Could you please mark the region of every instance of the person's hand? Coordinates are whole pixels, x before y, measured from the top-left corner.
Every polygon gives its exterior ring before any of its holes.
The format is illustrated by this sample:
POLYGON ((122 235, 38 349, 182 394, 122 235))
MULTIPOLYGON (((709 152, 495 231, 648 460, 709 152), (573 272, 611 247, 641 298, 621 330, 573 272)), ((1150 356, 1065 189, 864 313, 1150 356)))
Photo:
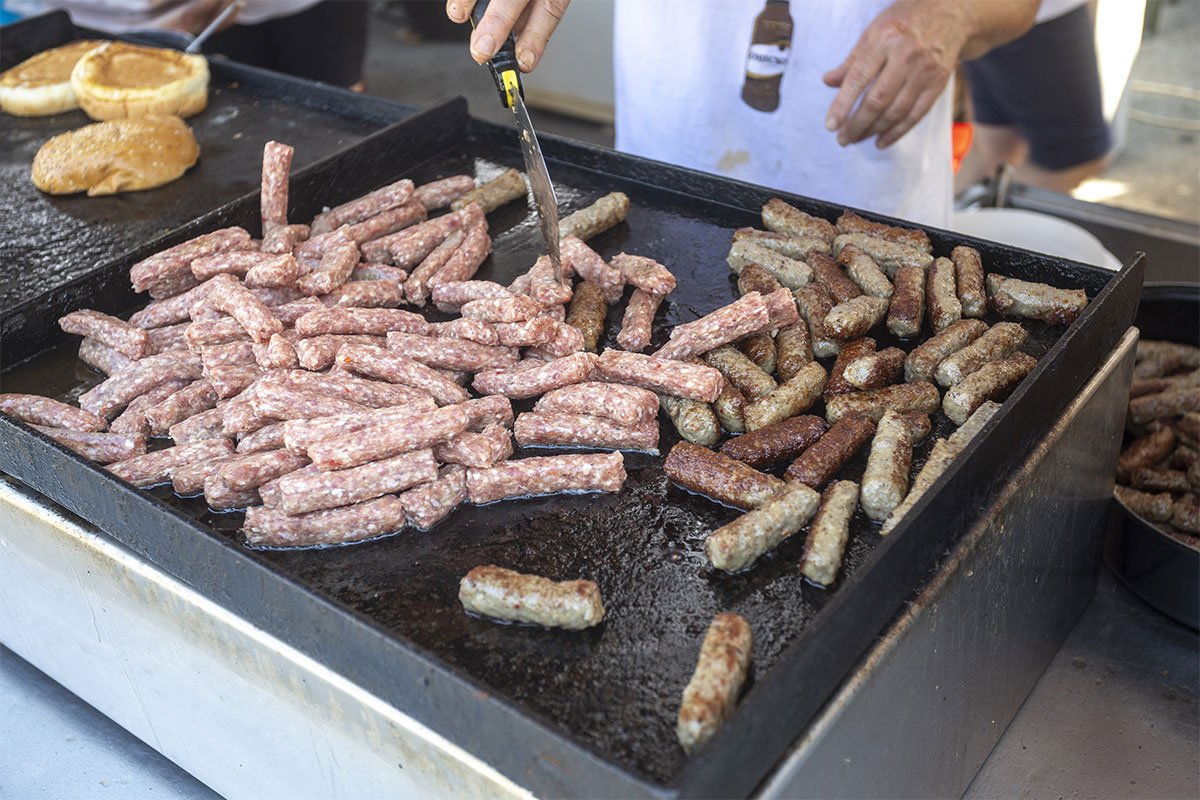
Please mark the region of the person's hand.
POLYGON ((947 84, 971 32, 972 21, 967 2, 930 0, 899 0, 872 21, 842 64, 824 75, 826 85, 840 89, 827 113, 826 128, 837 132, 838 142, 844 146, 878 136, 876 146, 883 149, 898 140, 928 113, 947 84))
MULTIPOLYGON (((473 59, 481 64, 493 57, 509 33, 516 33, 516 56, 521 72, 531 72, 540 60, 550 37, 563 17, 570 0, 491 0, 483 17, 471 35, 470 52, 473 59)), ((456 23, 466 23, 476 0, 447 0, 447 16, 456 23)))

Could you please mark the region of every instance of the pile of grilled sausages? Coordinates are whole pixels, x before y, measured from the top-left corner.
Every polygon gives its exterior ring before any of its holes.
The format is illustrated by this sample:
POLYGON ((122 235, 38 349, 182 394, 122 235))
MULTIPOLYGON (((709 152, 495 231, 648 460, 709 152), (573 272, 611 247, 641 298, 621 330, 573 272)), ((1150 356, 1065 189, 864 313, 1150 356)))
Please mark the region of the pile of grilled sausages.
POLYGON ((1147 520, 1184 536, 1193 543, 1200 532, 1200 347, 1165 341, 1143 340, 1138 343, 1127 418, 1128 442, 1119 459, 1115 496, 1130 510, 1147 520))
MULTIPOLYGON (((835 582, 857 507, 888 533, 1037 363, 1020 351, 1027 335, 1018 321, 983 322, 989 308, 1003 316, 1068 325, 1088 303, 1085 293, 985 273, 978 252, 966 246, 936 258, 926 232, 872 223, 848 211, 832 224, 774 198, 762 208, 763 229, 738 229, 728 257, 741 297, 677 328, 661 348, 648 354, 655 315, 677 284, 668 267, 649 258, 620 252, 605 261, 586 241, 625 219, 629 198, 616 192, 561 220, 562 282, 545 256, 509 285, 472 279, 492 250, 486 214, 526 194, 524 178, 513 169, 477 186, 472 176, 456 175, 419 186, 403 179, 319 214, 307 225, 287 220, 291 147, 270 141, 263 152, 261 241, 239 227, 213 231, 149 257, 131 268, 131 282, 152 301, 126 321, 91 309, 72 312, 59 321, 64 331, 81 336, 80 358, 108 377, 70 405, 34 395, 0 395, 0 409, 140 488, 169 482, 180 495, 202 494, 214 511, 245 509, 244 535, 250 546, 285 547, 355 542, 412 527, 428 530, 461 505, 564 492, 619 492, 626 478, 621 450, 658 453, 660 408, 683 438, 665 457, 665 472, 676 484, 747 513, 708 535, 705 552, 716 571, 741 571, 808 524, 803 574, 820 587, 835 582), (913 443, 927 436, 938 409, 958 425, 910 481, 913 443), (598 352, 609 310, 629 289, 615 348, 598 352), (514 442, 524 448, 584 447, 607 452, 513 458, 514 442), (864 446, 870 453, 861 484, 837 477, 848 460, 864 446), (895 337, 920 344, 879 350, 870 334, 881 324, 895 337), (511 400, 536 399, 532 410, 515 415, 511 400), (422 311, 432 306, 452 319, 432 322, 422 311), (147 449, 153 437, 170 437, 174 446, 147 449)), ((463 608, 480 616, 574 630, 598 625, 606 614, 598 585, 590 580, 555 581, 488 564, 471 570, 459 584, 463 608)), ((688 753, 705 743, 733 708, 750 664, 753 637, 746 619, 723 612, 710 625, 679 713, 677 735, 688 753)))

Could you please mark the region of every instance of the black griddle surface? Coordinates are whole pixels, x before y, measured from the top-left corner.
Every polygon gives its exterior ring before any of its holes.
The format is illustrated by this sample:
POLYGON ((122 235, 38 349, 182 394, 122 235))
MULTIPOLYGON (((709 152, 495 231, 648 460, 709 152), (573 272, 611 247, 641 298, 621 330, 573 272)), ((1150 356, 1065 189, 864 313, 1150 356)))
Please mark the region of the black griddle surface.
MULTIPOLYGON (((287 142, 296 149, 293 171, 325 158, 412 110, 397 104, 389 118, 381 118, 373 105, 368 114, 363 104, 330 102, 341 90, 310 85, 312 98, 297 96, 294 79, 212 58, 208 108, 185 121, 191 126, 201 150, 199 162, 181 178, 157 189, 90 198, 84 194, 53 196, 42 193, 30 181, 31 164, 40 146, 54 136, 94 122, 78 109, 49 117, 23 118, 0 113, 0 265, 0 308, 10 308, 36 297, 201 215, 258 189, 263 145, 271 139, 287 142)), ((49 38, 44 42, 19 42, 36 52, 70 39, 59 36, 63 27, 48 24, 32 30, 49 38)), ((9 53, 2 59, 4 69, 21 60, 25 53, 9 53)), ((18 42, 6 28, 6 46, 18 42)))
MULTIPOLYGON (((394 635, 411 641, 499 696, 535 713, 638 775, 660 783, 670 781, 687 761, 673 734, 679 699, 693 669, 703 633, 715 613, 733 610, 749 619, 755 639, 750 682, 767 673, 783 651, 881 541, 877 526, 857 511, 839 583, 827 590, 805 583, 798 570, 805 532, 801 532, 746 572, 732 577, 706 567, 704 536, 740 513, 669 485, 658 457, 627 453, 628 482, 619 494, 560 496, 463 507, 427 534, 410 530, 362 544, 322 549, 254 552, 254 558, 394 635), (591 578, 600 585, 608 614, 600 627, 579 633, 497 624, 465 615, 456 597, 459 578, 478 564, 495 564, 556 579, 591 578)), ((665 340, 670 329, 736 299, 736 283, 725 261, 733 230, 762 224, 756 212, 695 199, 553 161, 550 165, 564 215, 613 190, 627 191, 632 201, 627 221, 589 242, 606 259, 623 250, 660 259, 678 277, 678 288, 664 303, 655 324, 655 348, 665 340)), ((534 212, 516 202, 489 215, 495 250, 477 277, 506 283, 530 266, 542 246, 534 212)), ((3 374, 4 390, 50 393, 70 400, 99 378, 74 358, 76 344, 67 343, 3 374)), ((408 172, 417 183, 461 172, 487 178, 510 166, 521 167, 519 150, 477 140, 408 172)), ((181 499, 164 486, 151 492, 240 547, 241 513, 212 514, 201 499, 181 499)), ((1042 357, 1065 329, 1025 322, 1031 335, 1024 351, 1042 357)), ((917 448, 913 474, 923 464, 934 438, 952 433, 954 426, 939 412, 932 435, 917 448)), ((623 313, 624 303, 610 309, 605 341, 612 345, 623 313)), ((866 461, 865 449, 839 475, 859 481, 866 461)), ((678 439, 664 416, 660 449, 664 455, 678 439)), ((1024 270, 1021 276, 1069 285, 1064 275, 1024 270)), ((876 337, 880 349, 896 343, 910 350, 915 343, 899 343, 884 332, 876 337)), ((514 457, 550 454, 541 448, 516 453, 514 457)), ((1005 273, 1005 265, 984 260, 987 269, 1005 273)))

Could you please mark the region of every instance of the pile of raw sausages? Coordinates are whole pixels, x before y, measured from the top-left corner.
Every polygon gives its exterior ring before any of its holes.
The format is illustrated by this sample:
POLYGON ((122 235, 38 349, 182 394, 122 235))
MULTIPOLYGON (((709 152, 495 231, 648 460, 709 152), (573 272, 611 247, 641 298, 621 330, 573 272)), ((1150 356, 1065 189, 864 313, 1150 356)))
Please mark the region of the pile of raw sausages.
POLYGON ((1118 460, 1116 497, 1132 511, 1152 522, 1188 536, 1184 539, 1195 544, 1200 531, 1200 347, 1164 341, 1143 340, 1138 343, 1127 421, 1130 440, 1118 460))

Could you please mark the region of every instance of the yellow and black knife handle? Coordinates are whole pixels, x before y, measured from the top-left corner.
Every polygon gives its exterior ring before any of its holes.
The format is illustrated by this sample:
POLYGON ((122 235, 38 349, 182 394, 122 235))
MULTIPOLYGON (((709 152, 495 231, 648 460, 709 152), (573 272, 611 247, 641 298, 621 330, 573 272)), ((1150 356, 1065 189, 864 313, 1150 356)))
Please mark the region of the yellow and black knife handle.
MULTIPOLYGON (((516 57, 514 37, 510 34, 498 51, 487 64, 491 72, 503 105, 507 108, 512 108, 515 102, 514 97, 518 93, 524 98, 523 88, 516 57)), ((489 0, 477 0, 471 12, 472 28, 476 27, 486 11, 489 0)))

